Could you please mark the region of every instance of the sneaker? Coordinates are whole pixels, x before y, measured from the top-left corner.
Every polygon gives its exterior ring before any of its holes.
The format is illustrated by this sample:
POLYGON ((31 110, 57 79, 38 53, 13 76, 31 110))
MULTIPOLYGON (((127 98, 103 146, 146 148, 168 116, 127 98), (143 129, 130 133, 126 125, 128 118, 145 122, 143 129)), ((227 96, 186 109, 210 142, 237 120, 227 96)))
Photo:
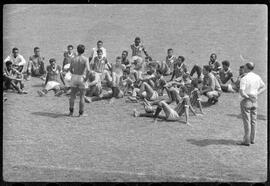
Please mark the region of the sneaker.
POLYGON ((73 112, 71 112, 67 115, 70 117, 74 116, 73 115, 73 112))
POLYGON ((7 101, 7 97, 3 97, 3 102, 7 101))
POLYGON ((40 79, 44 81, 46 80, 46 77, 42 76, 40 79))
POLYGON ((40 97, 44 96, 45 94, 43 91, 39 90, 36 92, 38 93, 40 97))
POLYGON ((138 111, 135 109, 134 108, 133 113, 134 117, 138 117, 139 115, 138 111))

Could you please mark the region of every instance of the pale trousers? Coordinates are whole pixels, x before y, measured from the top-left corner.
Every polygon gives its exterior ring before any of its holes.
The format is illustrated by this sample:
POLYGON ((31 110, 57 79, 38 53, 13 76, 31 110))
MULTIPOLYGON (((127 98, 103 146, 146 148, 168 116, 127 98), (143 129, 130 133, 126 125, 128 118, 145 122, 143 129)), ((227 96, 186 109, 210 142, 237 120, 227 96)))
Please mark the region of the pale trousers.
POLYGON ((251 99, 243 99, 240 104, 241 109, 241 113, 243 121, 244 129, 244 137, 243 142, 247 144, 248 144, 251 142, 253 142, 254 144, 255 138, 256 125, 257 117, 257 101, 255 100, 252 101, 251 99))

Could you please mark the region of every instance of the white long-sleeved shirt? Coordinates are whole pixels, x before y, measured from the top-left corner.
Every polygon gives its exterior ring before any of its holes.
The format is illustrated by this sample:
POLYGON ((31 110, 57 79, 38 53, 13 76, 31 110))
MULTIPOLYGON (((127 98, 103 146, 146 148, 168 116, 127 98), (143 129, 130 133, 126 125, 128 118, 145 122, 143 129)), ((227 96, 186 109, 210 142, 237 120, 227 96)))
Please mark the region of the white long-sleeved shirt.
POLYGON ((7 61, 11 61, 12 63, 19 66, 24 65, 26 65, 26 61, 22 55, 18 54, 16 58, 15 58, 13 54, 8 55, 5 59, 4 62, 5 64, 7 61))

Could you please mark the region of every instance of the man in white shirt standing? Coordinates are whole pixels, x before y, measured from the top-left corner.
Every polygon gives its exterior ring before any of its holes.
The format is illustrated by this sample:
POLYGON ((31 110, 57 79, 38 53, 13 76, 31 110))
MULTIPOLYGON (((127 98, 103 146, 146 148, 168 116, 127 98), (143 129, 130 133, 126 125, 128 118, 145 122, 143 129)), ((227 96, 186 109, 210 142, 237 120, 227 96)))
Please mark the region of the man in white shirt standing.
POLYGON ((263 92, 266 88, 264 83, 260 77, 256 74, 252 72, 254 68, 254 64, 251 62, 249 62, 245 64, 244 68, 246 75, 241 79, 240 84, 240 94, 243 99, 242 100, 240 104, 241 108, 241 112, 243 121, 245 134, 244 137, 243 142, 239 143, 238 144, 238 145, 242 145, 249 146, 250 144, 254 144, 255 140, 255 132, 257 116, 257 96, 263 92))
MULTIPOLYGON (((11 61, 12 63, 13 68, 14 68, 20 72, 24 73, 25 71, 26 73, 27 68, 27 64, 23 56, 19 54, 19 49, 15 47, 15 48, 12 49, 12 54, 9 55, 5 58, 4 63, 8 62, 6 61, 11 61)), ((5 66, 4 64, 3 66, 5 66)))
POLYGON ((93 48, 91 52, 91 54, 89 58, 89 64, 93 58, 94 59, 97 55, 97 50, 100 50, 98 49, 102 50, 102 57, 108 58, 107 57, 106 50, 103 46, 103 43, 100 39, 97 43, 97 47, 93 48))

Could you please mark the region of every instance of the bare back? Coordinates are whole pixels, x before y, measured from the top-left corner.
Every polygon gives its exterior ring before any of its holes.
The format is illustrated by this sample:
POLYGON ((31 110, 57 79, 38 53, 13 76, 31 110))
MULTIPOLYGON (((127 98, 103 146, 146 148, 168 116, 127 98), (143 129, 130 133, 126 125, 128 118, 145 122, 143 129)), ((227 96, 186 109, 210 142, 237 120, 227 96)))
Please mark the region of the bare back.
POLYGON ((89 72, 90 68, 89 66, 88 59, 84 56, 80 55, 75 57, 74 57, 71 62, 71 67, 70 67, 72 74, 81 75, 83 75, 87 69, 89 72))

